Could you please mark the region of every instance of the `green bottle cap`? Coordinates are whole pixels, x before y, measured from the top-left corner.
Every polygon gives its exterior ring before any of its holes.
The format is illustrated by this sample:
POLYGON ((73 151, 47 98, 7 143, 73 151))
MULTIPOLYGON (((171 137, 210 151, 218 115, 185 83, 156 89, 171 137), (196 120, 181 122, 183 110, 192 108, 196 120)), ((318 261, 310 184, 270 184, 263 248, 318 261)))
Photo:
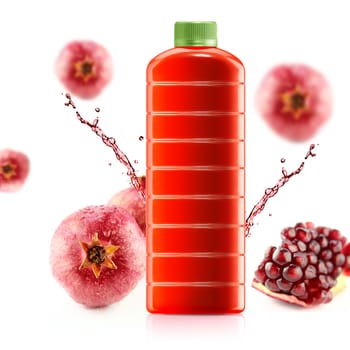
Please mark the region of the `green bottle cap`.
POLYGON ((217 26, 216 22, 210 21, 198 21, 194 22, 176 22, 175 25, 174 39, 175 47, 182 46, 217 46, 217 26))

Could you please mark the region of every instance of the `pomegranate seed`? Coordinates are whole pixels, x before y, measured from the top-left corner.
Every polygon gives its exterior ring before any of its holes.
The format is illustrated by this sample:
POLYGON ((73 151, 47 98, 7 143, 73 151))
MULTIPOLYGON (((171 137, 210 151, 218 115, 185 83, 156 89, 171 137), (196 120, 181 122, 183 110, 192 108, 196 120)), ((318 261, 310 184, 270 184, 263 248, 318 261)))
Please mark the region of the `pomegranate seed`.
POLYGON ((290 265, 284 268, 282 274, 285 279, 290 282, 295 282, 299 280, 303 277, 303 273, 302 269, 298 266, 293 264, 290 264, 290 265))
POLYGON ((303 242, 299 240, 297 242, 298 249, 303 252, 305 252, 307 249, 307 245, 303 242))
POLYGON ((277 283, 277 285, 281 291, 285 292, 289 292, 292 287, 293 287, 293 283, 291 282, 289 282, 282 278, 281 278, 276 281, 277 283))
POLYGON ((327 277, 327 281, 329 286, 329 288, 333 288, 336 284, 337 283, 336 279, 335 279, 330 276, 325 276, 327 277))
POLYGON ((288 240, 291 240, 295 238, 296 236, 296 232, 294 228, 290 227, 291 228, 287 228, 283 230, 282 229, 281 235, 282 239, 284 238, 288 240))
POLYGON ((294 253, 299 251, 299 250, 298 246, 292 243, 291 241, 287 240, 283 240, 282 245, 281 243, 281 247, 288 249, 291 253, 294 253))
POLYGON ((271 259, 273 254, 276 249, 276 247, 271 246, 267 248, 264 255, 265 259, 271 259))
POLYGON ((312 240, 308 245, 309 250, 316 254, 317 255, 318 255, 321 249, 321 247, 319 243, 315 240, 312 240))
POLYGON ((276 250, 275 250, 274 254, 273 252, 272 260, 279 265, 282 266, 289 264, 291 262, 292 256, 291 252, 288 249, 284 248, 280 248, 276 250))
POLYGON ((318 263, 318 272, 321 274, 327 274, 328 272, 327 268, 325 264, 325 261, 324 263, 321 259, 318 263))
POLYGON ((339 267, 335 267, 332 274, 332 277, 336 278, 342 273, 343 269, 343 267, 337 266, 339 267))
POLYGON ((329 246, 332 252, 334 253, 338 253, 342 251, 343 245, 341 241, 339 240, 337 240, 337 241, 333 239, 329 241, 329 246))
POLYGON ((304 282, 300 282, 302 283, 295 284, 291 290, 291 294, 298 297, 305 296, 306 292, 306 287, 304 282))
POLYGON ((308 279, 312 279, 316 277, 317 275, 317 270, 315 266, 311 265, 309 265, 305 270, 305 278, 308 279))
POLYGON ((324 235, 324 236, 328 237, 331 230, 330 228, 326 227, 318 227, 317 231, 319 232, 320 236, 324 235))
POLYGON ((315 228, 311 228, 309 232, 310 232, 312 239, 316 239, 319 235, 316 229, 315 228))
POLYGON ((320 284, 321 288, 326 289, 329 287, 328 284, 327 279, 325 275, 321 275, 318 277, 320 284))
MULTIPOLYGON (((314 223, 310 222, 306 222, 305 225, 306 228, 311 229, 315 228, 315 227, 314 223)), ((312 230, 310 231, 315 232, 316 232, 318 231, 312 230)))
POLYGON ((326 265, 328 274, 331 274, 333 272, 334 268, 334 266, 332 262, 328 261, 326 261, 325 264, 326 265))
POLYGON ((318 257, 313 253, 307 253, 309 264, 311 264, 315 265, 317 263, 318 259, 318 257))
POLYGON ((261 268, 255 271, 255 275, 256 279, 261 283, 264 283, 266 281, 267 277, 265 272, 264 267, 261 268))
POLYGON ((322 249, 326 248, 328 245, 328 240, 324 234, 322 234, 317 238, 316 239, 319 243, 322 249))
POLYGON ((271 262, 270 262, 265 265, 265 271, 267 276, 272 279, 276 279, 280 277, 281 275, 281 271, 280 267, 279 267, 275 264, 271 262))
POLYGON ((276 280, 268 279, 265 282, 265 286, 270 290, 274 292, 279 292, 279 288, 277 284, 276 280))
POLYGON ((325 249, 321 252, 321 256, 323 260, 329 260, 331 259, 333 255, 331 250, 329 249, 325 249))
POLYGON ((344 266, 346 258, 345 260, 345 258, 344 254, 340 253, 336 255, 333 260, 334 260, 335 265, 338 266, 344 266))
POLYGON ((308 263, 308 259, 306 254, 302 252, 297 252, 293 254, 293 261, 294 263, 302 268, 304 268, 306 267, 308 263))
POLYGON ((311 241, 312 237, 309 231, 309 230, 303 228, 299 228, 297 229, 296 230, 296 238, 301 241, 305 243, 307 243, 311 241))

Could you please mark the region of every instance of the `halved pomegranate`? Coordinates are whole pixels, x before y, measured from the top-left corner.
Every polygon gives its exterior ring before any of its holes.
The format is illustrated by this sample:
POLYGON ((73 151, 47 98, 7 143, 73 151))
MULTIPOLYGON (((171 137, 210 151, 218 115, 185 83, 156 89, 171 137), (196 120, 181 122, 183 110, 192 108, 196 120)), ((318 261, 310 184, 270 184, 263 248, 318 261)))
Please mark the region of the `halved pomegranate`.
POLYGON ((302 306, 311 306, 330 302, 333 297, 333 293, 340 291, 344 286, 345 281, 341 276, 346 260, 350 256, 344 253, 343 248, 346 242, 346 238, 337 230, 321 226, 315 227, 313 223, 299 223, 292 227, 287 227, 281 231, 282 242, 279 247, 270 247, 266 250, 264 258, 255 272, 255 276, 252 283, 252 286, 267 295, 286 302, 302 306))

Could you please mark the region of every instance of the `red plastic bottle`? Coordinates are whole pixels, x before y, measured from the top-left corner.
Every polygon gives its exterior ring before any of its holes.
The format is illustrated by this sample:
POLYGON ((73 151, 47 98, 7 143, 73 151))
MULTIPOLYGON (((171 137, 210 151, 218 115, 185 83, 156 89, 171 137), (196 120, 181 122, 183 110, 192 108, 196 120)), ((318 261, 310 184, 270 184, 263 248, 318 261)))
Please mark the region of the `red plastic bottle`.
POLYGON ((147 270, 147 310, 153 313, 180 313, 188 314, 237 313, 242 312, 245 305, 245 70, 240 60, 231 54, 216 47, 216 22, 175 22, 175 47, 156 56, 149 64, 147 70, 147 172, 146 180, 147 270))

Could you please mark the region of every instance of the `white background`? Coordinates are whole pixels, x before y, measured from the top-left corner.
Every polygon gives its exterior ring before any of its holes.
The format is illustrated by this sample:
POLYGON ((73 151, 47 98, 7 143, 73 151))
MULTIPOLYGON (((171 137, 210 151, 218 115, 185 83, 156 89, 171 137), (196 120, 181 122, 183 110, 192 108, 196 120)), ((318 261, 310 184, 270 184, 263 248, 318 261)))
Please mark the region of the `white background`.
POLYGON ((130 349, 133 345, 145 348, 225 348, 246 347, 251 343, 262 348, 288 348, 301 339, 317 347, 344 341, 347 319, 350 312, 350 288, 326 305, 311 309, 302 309, 282 304, 263 295, 250 287, 253 273, 267 246, 279 243, 279 232, 284 227, 305 220, 337 228, 350 238, 347 199, 349 195, 348 176, 348 139, 350 54, 347 48, 350 29, 347 1, 274 1, 270 0, 192 1, 104 1, 75 0, 45 1, 0 1, 0 148, 12 148, 25 152, 31 159, 31 172, 26 185, 16 194, 0 194, 0 260, 1 264, 0 293, 1 349, 37 348, 60 349, 89 348, 130 349), (243 314, 236 316, 167 316, 148 314, 145 308, 145 284, 142 280, 135 290, 121 302, 104 309, 90 310, 76 304, 52 278, 48 263, 50 240, 57 226, 70 213, 87 205, 104 203, 117 191, 129 185, 124 170, 107 147, 86 127, 80 124, 71 110, 64 106, 63 87, 54 75, 53 66, 60 49, 71 39, 92 39, 104 45, 112 55, 115 69, 113 82, 93 101, 75 100, 80 111, 89 121, 95 117, 94 107, 101 107, 100 124, 107 134, 116 138, 121 149, 133 160, 138 159, 137 171, 142 175, 145 164, 145 144, 137 139, 145 133, 145 71, 147 63, 157 54, 173 46, 173 23, 178 20, 213 20, 218 22, 219 47, 235 54, 245 63, 247 74, 247 212, 260 198, 266 187, 273 186, 281 175, 280 157, 286 158, 285 168, 290 171, 299 166, 311 142, 318 143, 317 156, 308 160, 302 173, 287 184, 268 204, 264 213, 259 216, 247 244, 247 307, 243 314), (284 140, 272 132, 257 113, 254 102, 254 94, 264 74, 276 63, 307 63, 324 73, 332 87, 334 95, 334 112, 331 119, 310 142, 296 144, 284 140))

